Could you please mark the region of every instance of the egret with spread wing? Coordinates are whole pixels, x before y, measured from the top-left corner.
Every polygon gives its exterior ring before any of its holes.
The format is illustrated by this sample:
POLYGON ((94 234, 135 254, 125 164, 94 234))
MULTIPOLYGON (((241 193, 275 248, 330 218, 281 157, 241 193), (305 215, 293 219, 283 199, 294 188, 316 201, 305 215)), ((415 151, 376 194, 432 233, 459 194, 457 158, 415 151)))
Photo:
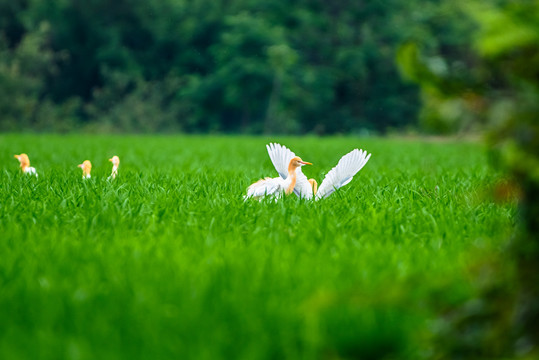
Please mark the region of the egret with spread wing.
POLYGON ((266 196, 273 196, 277 198, 283 195, 288 195, 296 191, 296 187, 300 188, 305 185, 298 185, 298 182, 302 184, 306 182, 309 187, 308 180, 301 170, 301 166, 312 164, 303 160, 285 147, 277 144, 267 144, 268 152, 276 170, 281 177, 271 178, 267 177, 256 182, 249 186, 245 198, 255 198, 260 199, 266 196))
MULTIPOLYGON (((300 197, 311 199, 314 197, 317 200, 330 196, 335 190, 348 184, 370 159, 371 154, 367 154, 367 151, 355 149, 350 152, 341 158, 336 166, 328 172, 319 188, 316 180, 307 178, 303 173, 298 174, 294 192, 300 197)), ((278 171, 280 172, 274 159, 278 159, 288 152, 293 154, 290 150, 283 146, 278 144, 271 144, 267 146, 269 155, 278 171)), ((301 168, 297 170, 301 173, 301 168)))

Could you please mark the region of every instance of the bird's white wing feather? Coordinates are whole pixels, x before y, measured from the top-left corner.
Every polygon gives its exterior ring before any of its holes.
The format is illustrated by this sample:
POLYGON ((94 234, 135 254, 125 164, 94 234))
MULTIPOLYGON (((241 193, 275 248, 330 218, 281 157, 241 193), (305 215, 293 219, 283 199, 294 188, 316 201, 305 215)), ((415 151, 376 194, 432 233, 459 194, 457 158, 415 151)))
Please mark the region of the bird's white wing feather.
POLYGON ((343 156, 335 167, 327 173, 316 194, 316 200, 327 197, 333 193, 337 189, 347 184, 352 180, 354 175, 367 163, 370 158, 371 154, 367 154, 367 152, 362 150, 355 149, 343 156))
POLYGON ((311 199, 313 196, 313 191, 312 187, 307 178, 305 174, 304 175, 300 167, 298 167, 296 171, 296 183, 294 188, 294 192, 298 197, 302 198, 311 199))
MULTIPOLYGON (((296 156, 294 152, 282 145, 275 143, 271 143, 266 146, 270 158, 275 168, 283 180, 288 177, 288 167, 292 159, 296 156)), ((297 196, 307 198, 312 198, 312 188, 307 178, 303 173, 300 166, 296 171, 296 178, 297 176, 296 184, 294 188, 294 192, 297 196)))
POLYGON ((247 192, 246 199, 251 197, 255 198, 259 198, 270 195, 280 195, 285 189, 283 185, 284 180, 279 177, 275 178, 268 178, 262 179, 254 183, 248 187, 247 192))
POLYGON ((266 146, 270 158, 275 168, 281 177, 281 178, 286 179, 288 176, 288 167, 291 160, 293 158, 296 156, 293 152, 284 146, 276 143, 271 143, 266 146))

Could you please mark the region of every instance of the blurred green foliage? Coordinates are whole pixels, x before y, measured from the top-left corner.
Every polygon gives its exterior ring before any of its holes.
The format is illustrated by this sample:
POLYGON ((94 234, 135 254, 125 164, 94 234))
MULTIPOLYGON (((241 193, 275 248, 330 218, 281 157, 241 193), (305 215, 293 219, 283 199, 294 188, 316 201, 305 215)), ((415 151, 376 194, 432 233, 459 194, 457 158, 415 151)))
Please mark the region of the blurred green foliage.
MULTIPOLYGON (((518 261, 518 289, 514 288, 501 280, 498 271, 492 274, 494 281, 485 288, 479 300, 484 304, 479 310, 462 317, 469 324, 488 329, 479 334, 467 348, 466 353, 490 357, 509 356, 513 354, 531 359, 539 356, 539 257, 539 127, 539 0, 493 1, 466 1, 459 4, 463 13, 475 22, 477 29, 473 34, 471 49, 474 55, 463 57, 470 60, 465 75, 448 72, 438 73, 428 66, 434 59, 444 55, 424 50, 420 43, 409 43, 401 47, 398 56, 401 71, 410 79, 421 85, 425 106, 422 112, 422 119, 428 123, 441 124, 449 128, 455 123, 482 124, 489 129, 487 137, 495 162, 509 173, 521 193, 521 224, 511 247, 512 253, 518 261), (496 341, 497 347, 487 346, 496 341)), ((455 349, 465 341, 461 335, 455 349)))
POLYGON ((401 80, 395 61, 397 47, 405 41, 416 40, 449 54, 462 54, 469 39, 470 21, 462 18, 457 7, 445 1, 404 0, 327 2, 316 0, 287 1, 283 0, 164 0, 158 1, 128 0, 108 1, 51 0, 0 0, 0 110, 0 129, 64 131, 75 129, 102 131, 154 131, 280 133, 328 133, 373 131, 380 132, 391 128, 400 129, 415 125, 421 104, 417 85, 401 80))

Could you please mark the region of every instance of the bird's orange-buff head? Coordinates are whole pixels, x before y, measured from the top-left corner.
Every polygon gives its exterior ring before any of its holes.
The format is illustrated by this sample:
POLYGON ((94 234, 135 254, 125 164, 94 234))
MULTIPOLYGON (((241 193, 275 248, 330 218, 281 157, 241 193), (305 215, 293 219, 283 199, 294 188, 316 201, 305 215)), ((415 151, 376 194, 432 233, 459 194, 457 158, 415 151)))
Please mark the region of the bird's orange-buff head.
POLYGON ((83 163, 78 165, 82 170, 83 172, 83 177, 90 175, 92 166, 90 161, 89 160, 85 160, 83 163))
POLYGON ((296 156, 297 157, 292 158, 289 164, 288 170, 289 172, 289 174, 295 173, 295 170, 299 167, 306 165, 312 165, 311 163, 303 161, 301 158, 296 156))
POLYGON ((28 167, 30 166, 30 163, 28 155, 24 153, 23 153, 19 155, 14 155, 14 158, 18 159, 20 163, 21 168, 23 171, 28 167))
POLYGON ((113 166, 118 167, 120 163, 120 161, 119 157, 115 155, 111 158, 108 160, 112 162, 113 166))

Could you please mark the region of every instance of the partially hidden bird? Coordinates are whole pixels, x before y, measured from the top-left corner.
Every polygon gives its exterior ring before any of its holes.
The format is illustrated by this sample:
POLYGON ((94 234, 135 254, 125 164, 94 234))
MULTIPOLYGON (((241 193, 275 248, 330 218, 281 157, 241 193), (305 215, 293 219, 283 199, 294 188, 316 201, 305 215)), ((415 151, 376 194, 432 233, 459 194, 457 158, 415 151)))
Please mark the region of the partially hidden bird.
POLYGON ((115 155, 111 158, 108 160, 111 161, 113 165, 111 175, 107 178, 110 179, 115 179, 118 174, 118 170, 120 162, 120 161, 119 157, 115 155))
POLYGON ((289 153, 282 153, 280 157, 272 160, 274 165, 280 176, 273 178, 267 177, 259 180, 248 187, 247 194, 243 197, 246 199, 250 198, 261 199, 266 196, 271 196, 277 199, 285 195, 288 195, 295 191, 298 183, 306 183, 309 185, 307 178, 301 171, 301 167, 305 165, 313 165, 309 162, 304 161, 300 158, 291 152, 289 153))
MULTIPOLYGON (((302 198, 319 200, 328 197, 336 190, 350 183, 355 175, 362 169, 372 156, 364 150, 354 149, 339 160, 338 164, 329 171, 319 187, 315 179, 309 179, 302 173, 297 175, 297 180, 293 191, 297 196, 302 198)), ((282 164, 291 158, 295 157, 294 153, 286 147, 279 144, 270 143, 267 147, 268 153, 277 171, 281 174, 282 164)))
POLYGON ((23 153, 19 155, 14 155, 14 158, 18 159, 20 163, 21 170, 23 173, 33 175, 37 177, 38 176, 37 172, 35 168, 30 166, 30 161, 28 155, 24 153, 23 153))
POLYGON ((89 160, 85 160, 82 164, 77 165, 78 167, 82 169, 82 177, 83 179, 87 179, 91 178, 91 171, 92 165, 90 161, 89 160))

